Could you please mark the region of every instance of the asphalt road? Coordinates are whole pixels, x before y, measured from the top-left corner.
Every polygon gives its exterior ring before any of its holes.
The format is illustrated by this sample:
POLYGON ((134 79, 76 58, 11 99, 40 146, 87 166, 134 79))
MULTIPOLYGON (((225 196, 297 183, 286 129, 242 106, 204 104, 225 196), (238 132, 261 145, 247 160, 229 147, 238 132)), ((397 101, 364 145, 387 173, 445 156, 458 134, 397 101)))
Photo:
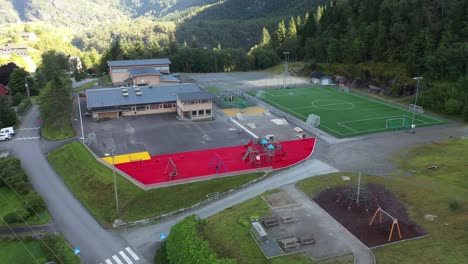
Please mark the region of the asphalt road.
POLYGON ((4 147, 9 149, 13 155, 21 159, 23 168, 26 172, 33 186, 44 199, 58 231, 63 233, 72 248, 79 247, 81 251, 80 255, 84 263, 120 263, 115 260, 114 256, 118 257, 122 263, 130 263, 121 256, 123 252, 130 261, 137 264, 144 263, 150 263, 137 254, 137 250, 131 246, 128 242, 117 234, 106 230, 98 223, 84 206, 76 199, 50 165, 43 153, 43 147, 47 148, 48 141, 39 140, 39 132, 40 122, 38 108, 37 106, 33 106, 23 120, 21 126, 17 131, 17 135, 4 147), (126 248, 130 249, 137 255, 134 259, 126 248))

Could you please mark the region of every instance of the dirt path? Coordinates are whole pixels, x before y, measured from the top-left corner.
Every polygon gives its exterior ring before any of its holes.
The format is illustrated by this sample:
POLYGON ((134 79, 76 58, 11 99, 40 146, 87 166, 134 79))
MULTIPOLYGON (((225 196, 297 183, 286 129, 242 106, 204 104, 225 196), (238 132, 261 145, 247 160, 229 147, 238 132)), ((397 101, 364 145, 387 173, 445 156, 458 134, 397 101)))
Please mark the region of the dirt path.
POLYGON ((341 251, 343 246, 347 247, 349 251, 355 255, 355 264, 370 264, 375 263, 375 258, 371 250, 367 247, 358 239, 353 235, 324 210, 322 208, 303 193, 297 189, 296 189, 294 185, 288 185, 282 188, 287 191, 291 197, 292 197, 312 214, 316 221, 314 224, 320 226, 319 232, 325 235, 318 238, 317 247, 322 240, 326 247, 327 251, 334 252, 330 250, 336 249, 337 255, 342 255, 341 251))

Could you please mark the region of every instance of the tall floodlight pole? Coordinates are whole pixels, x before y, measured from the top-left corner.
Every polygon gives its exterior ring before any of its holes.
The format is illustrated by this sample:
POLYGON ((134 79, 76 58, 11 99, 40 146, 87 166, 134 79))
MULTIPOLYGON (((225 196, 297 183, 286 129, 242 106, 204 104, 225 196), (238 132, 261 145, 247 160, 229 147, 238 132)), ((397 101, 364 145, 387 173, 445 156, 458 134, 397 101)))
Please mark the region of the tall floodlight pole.
POLYGON ((283 89, 287 88, 286 87, 286 74, 288 70, 288 56, 290 52, 286 51, 282 53, 285 55, 285 64, 283 76, 283 89))
POLYGON ((83 143, 85 142, 84 133, 83 127, 82 116, 80 99, 80 95, 78 94, 77 98, 78 102, 79 114, 80 120, 81 132, 82 136, 81 139, 83 143))
MULTIPOLYGON (((419 88, 420 79, 421 80, 424 78, 422 77, 415 77, 412 79, 417 80, 417 88, 415 96, 415 100, 414 104, 416 108, 417 105, 417 100, 419 88)), ((416 109, 413 109, 412 122, 411 126, 411 130, 410 133, 413 134, 414 132, 415 125, 414 122, 416 109)))
POLYGON ((115 192, 116 206, 117 217, 118 219, 120 214, 119 211, 118 197, 117 186, 116 180, 115 167, 115 149, 112 149, 111 156, 112 154, 112 165, 113 169, 114 187, 115 192))

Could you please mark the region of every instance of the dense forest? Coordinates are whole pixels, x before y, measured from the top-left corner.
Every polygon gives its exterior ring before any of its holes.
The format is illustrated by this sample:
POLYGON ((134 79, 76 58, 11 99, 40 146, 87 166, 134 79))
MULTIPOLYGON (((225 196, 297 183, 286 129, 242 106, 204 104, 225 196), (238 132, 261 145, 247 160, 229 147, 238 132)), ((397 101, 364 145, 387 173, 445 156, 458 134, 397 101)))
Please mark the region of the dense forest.
MULTIPOLYGON (((204 0, 193 1, 183 0, 121 0, 120 2, 102 1, 99 8, 109 9, 104 18, 100 17, 104 10, 82 13, 79 8, 66 21, 87 20, 86 30, 77 33, 71 43, 82 51, 77 52, 65 45, 63 51, 80 55, 85 66, 90 72, 101 73, 107 71, 106 60, 158 57, 170 57, 174 71, 195 72, 237 71, 268 68, 280 62, 285 51, 289 51, 291 60, 306 61, 306 72, 315 70, 356 79, 363 83, 383 87, 386 94, 392 96, 410 95, 414 92, 415 82, 412 77, 423 76, 421 101, 424 106, 443 113, 468 116, 468 77, 468 2, 464 0, 441 1, 431 0, 326 0, 320 1, 288 0, 226 0, 222 1, 204 0), (98 20, 101 26, 91 26, 98 20)), ((52 13, 59 15, 67 0, 56 0, 35 8, 42 1, 13 1, 13 11, 3 19, 10 19, 16 15, 19 19, 36 19, 41 14, 60 24, 61 18, 56 19, 52 13), (17 5, 22 2, 24 13, 17 5)), ((92 11, 97 7, 88 1, 82 0, 76 2, 92 11)), ((49 42, 43 49, 53 49, 49 42)), ((1 0, 2 5, 9 7, 1 0)))

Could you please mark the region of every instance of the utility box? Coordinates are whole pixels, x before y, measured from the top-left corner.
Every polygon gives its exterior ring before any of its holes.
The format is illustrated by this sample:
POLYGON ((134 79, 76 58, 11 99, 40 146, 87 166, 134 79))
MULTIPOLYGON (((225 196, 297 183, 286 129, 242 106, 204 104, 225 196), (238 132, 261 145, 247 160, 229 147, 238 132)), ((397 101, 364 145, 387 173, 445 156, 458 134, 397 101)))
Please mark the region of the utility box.
POLYGON ((255 222, 250 223, 252 224, 251 230, 259 242, 264 242, 268 240, 268 236, 267 233, 263 227, 260 223, 255 221, 255 222))

